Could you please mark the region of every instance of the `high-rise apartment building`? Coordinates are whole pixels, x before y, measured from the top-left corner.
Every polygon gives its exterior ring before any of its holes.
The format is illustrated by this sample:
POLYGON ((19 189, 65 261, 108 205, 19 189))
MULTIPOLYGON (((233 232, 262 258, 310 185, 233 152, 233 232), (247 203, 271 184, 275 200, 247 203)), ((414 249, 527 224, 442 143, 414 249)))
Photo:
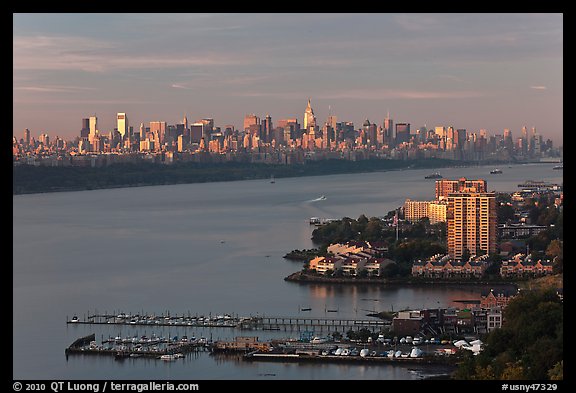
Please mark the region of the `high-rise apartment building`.
POLYGON ((117 113, 117 130, 120 134, 120 135, 123 140, 125 136, 129 134, 129 127, 128 120, 126 114, 127 113, 117 113))
POLYGON ((428 217, 428 205, 431 203, 428 201, 417 201, 406 199, 404 206, 404 216, 405 220, 412 222, 418 222, 421 218, 428 217))
POLYGON ((440 201, 431 201, 428 205, 428 216, 430 224, 434 224, 447 221, 447 214, 448 204, 446 200, 440 201))
POLYGON ((458 192, 449 194, 448 199, 447 225, 448 229, 448 252, 451 257, 456 260, 461 260, 466 251, 471 255, 492 254, 496 252, 496 232, 497 228, 496 201, 494 193, 478 193, 458 192))
POLYGON ((469 180, 464 177, 455 180, 450 180, 446 179, 436 180, 436 191, 435 196, 437 200, 446 199, 450 193, 459 192, 470 192, 483 193, 487 192, 487 184, 486 180, 481 179, 475 180, 469 180))

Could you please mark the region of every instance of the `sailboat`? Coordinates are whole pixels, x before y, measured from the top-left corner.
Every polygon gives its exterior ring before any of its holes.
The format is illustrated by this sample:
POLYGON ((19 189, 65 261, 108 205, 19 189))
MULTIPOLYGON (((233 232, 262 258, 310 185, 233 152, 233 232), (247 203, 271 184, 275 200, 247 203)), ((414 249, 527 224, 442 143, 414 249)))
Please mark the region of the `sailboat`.
POLYGON ((270 183, 274 184, 272 183, 275 183, 274 175, 271 175, 270 182, 270 183))

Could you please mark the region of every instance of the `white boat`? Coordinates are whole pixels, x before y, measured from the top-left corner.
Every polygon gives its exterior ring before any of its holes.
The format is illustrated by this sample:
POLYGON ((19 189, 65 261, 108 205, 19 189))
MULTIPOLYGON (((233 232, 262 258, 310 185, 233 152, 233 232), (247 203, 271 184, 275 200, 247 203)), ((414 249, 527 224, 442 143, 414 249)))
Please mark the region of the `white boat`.
POLYGON ((177 359, 178 358, 174 355, 170 354, 160 355, 160 359, 166 361, 172 361, 177 359))
POLYGON ((70 321, 71 323, 75 323, 79 322, 79 320, 77 316, 73 316, 71 320, 70 321))
POLYGON ((503 173, 502 170, 501 170, 497 168, 495 169, 490 171, 490 174, 501 174, 503 173))
POLYGON ((410 353, 410 357, 413 358, 421 357, 423 353, 423 351, 416 347, 413 347, 410 353))
POLYGON ((390 350, 390 352, 389 350, 386 356, 389 358, 393 358, 395 353, 394 350, 390 350))
POLYGON ((342 354, 343 350, 342 348, 337 348, 334 354, 334 355, 339 356, 342 354))
POLYGON ((361 357, 365 357, 369 355, 370 352, 369 349, 365 348, 360 351, 360 355, 361 357))
POLYGON ((402 353, 401 356, 403 358, 408 358, 409 357, 409 353, 402 353))
POLYGON ((328 340, 325 338, 318 337, 314 337, 310 342, 312 344, 317 344, 326 343, 328 340))
POLYGON ((342 356, 346 356, 350 355, 350 350, 346 348, 342 350, 341 354, 342 356))
POLYGON ((399 357, 402 355, 402 352, 399 350, 395 352, 394 357, 398 358, 399 357))
POLYGON ((459 340, 455 342, 452 344, 458 348, 460 348, 464 346, 470 346, 467 341, 463 340, 459 340))

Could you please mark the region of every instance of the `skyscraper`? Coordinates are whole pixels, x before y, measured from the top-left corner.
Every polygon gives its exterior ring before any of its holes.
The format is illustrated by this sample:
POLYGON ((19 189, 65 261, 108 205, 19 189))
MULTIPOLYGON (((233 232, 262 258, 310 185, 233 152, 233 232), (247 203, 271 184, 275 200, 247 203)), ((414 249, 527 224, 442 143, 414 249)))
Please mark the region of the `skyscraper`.
POLYGON ((468 251, 470 255, 492 254, 496 252, 496 231, 497 227, 496 206, 495 193, 451 193, 448 197, 448 210, 447 214, 448 228, 448 252, 451 257, 456 260, 461 260, 464 254, 468 251))
POLYGON ((24 143, 27 147, 28 146, 30 145, 30 131, 27 127, 24 132, 24 143))
POLYGON ((122 139, 128 134, 129 126, 127 117, 125 113, 117 113, 117 131, 119 132, 122 139))
POLYGON ((82 121, 82 127, 80 133, 80 137, 82 138, 86 138, 89 136, 90 130, 90 119, 88 118, 83 118, 82 121))
POLYGON ((303 127, 304 125, 304 129, 307 133, 310 129, 310 127, 316 127, 316 118, 315 116, 312 108, 310 99, 309 98, 308 103, 306 109, 305 108, 303 127))
POLYGON ((96 134, 97 128, 97 117, 95 116, 93 116, 89 118, 89 134, 94 135, 96 134))
POLYGON ((392 144, 394 139, 393 130, 393 119, 390 118, 389 112, 388 112, 383 124, 383 131, 384 135, 383 140, 384 138, 384 144, 392 144))

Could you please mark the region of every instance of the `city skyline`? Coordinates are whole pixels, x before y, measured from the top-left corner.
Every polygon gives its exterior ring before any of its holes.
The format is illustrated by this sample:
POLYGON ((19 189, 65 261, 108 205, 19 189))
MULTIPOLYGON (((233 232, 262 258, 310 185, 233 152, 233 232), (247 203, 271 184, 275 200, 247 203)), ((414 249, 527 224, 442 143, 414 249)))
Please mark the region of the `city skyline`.
POLYGON ((351 121, 357 129, 366 120, 381 125, 389 112, 395 122, 411 123, 414 130, 420 127, 452 126, 474 132, 485 129, 492 135, 510 129, 515 140, 520 136, 522 127, 535 127, 544 139, 552 139, 556 147, 563 144, 562 72, 563 14, 157 14, 13 14, 13 135, 20 137, 27 127, 35 135, 42 133, 69 139, 80 135, 81 119, 97 115, 99 128, 107 133, 116 127, 118 113, 125 113, 134 128, 152 121, 163 121, 173 125, 186 116, 190 122, 212 117, 217 126, 231 124, 240 127, 246 114, 253 113, 262 118, 269 114, 273 121, 295 117, 301 122, 306 103, 310 98, 318 124, 324 124, 330 112, 341 121, 351 121))

